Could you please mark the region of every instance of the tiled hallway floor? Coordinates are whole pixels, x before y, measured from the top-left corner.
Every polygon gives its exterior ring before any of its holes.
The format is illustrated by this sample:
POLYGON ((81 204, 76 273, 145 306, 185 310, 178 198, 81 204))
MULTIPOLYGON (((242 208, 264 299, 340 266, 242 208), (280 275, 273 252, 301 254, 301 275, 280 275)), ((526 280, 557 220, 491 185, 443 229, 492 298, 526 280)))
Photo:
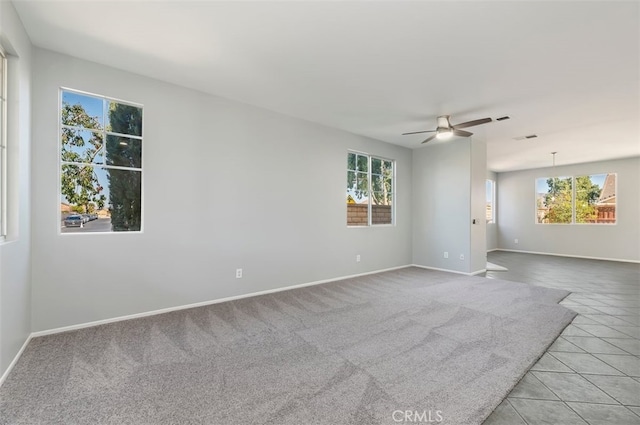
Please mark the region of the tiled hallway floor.
POLYGON ((489 253, 488 261, 509 268, 507 272, 487 272, 487 277, 523 282, 541 286, 565 289, 573 293, 560 303, 580 314, 573 321, 484 423, 484 425, 539 425, 543 424, 562 425, 583 424, 596 425, 640 425, 640 264, 569 258, 497 251, 489 253))

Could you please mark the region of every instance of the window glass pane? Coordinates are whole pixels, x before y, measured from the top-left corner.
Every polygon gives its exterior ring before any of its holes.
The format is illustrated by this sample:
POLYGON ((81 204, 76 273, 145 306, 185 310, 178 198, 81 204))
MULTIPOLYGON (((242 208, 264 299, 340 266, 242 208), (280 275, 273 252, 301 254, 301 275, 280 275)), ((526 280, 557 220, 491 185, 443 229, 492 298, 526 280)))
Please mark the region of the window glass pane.
POLYGON ((572 223, 573 206, 572 199, 572 177, 554 177, 552 178, 540 178, 536 180, 536 217, 537 223, 552 224, 561 224, 572 223))
POLYGON ((90 232, 106 232, 111 231, 111 226, 108 207, 109 199, 109 193, 108 180, 104 169, 100 167, 84 166, 63 164, 61 178, 61 233, 90 232), (77 220, 78 215, 82 215, 81 220, 77 220), (68 220, 69 216, 76 216, 72 218, 68 220))
POLYGON ((355 188, 356 182, 356 173, 352 171, 348 171, 347 174, 347 182, 346 186, 347 190, 355 188))
POLYGON ((62 132, 61 159, 66 162, 87 163, 97 163, 101 164, 104 162, 103 153, 103 141, 102 134, 88 130, 76 130, 63 127, 62 132))
POLYGON ((72 126, 100 130, 104 129, 104 121, 103 100, 99 98, 70 92, 62 91, 62 109, 61 114, 62 124, 72 126))
POLYGON ((384 192, 374 191, 376 192, 372 192, 372 201, 374 205, 390 205, 391 203, 392 197, 392 193, 388 192, 384 192))
POLYGON ((371 172, 374 174, 382 174, 382 160, 375 158, 372 157, 371 162, 371 172))
POLYGON ((347 226, 368 226, 368 206, 366 200, 368 191, 367 190, 367 173, 360 173, 348 172, 347 207, 347 226))
POLYGON ((347 203, 347 226, 368 226, 368 204, 347 203))
POLYGON ((366 173, 354 173, 348 172, 348 179, 353 178, 352 183, 347 189, 347 200, 351 199, 355 203, 364 203, 367 201, 368 193, 368 184, 367 179, 368 177, 366 173))
POLYGON ((126 231, 139 231, 141 226, 141 172, 97 167, 62 164, 61 201, 62 233, 126 231), (80 221, 75 218, 68 217, 80 215, 84 218, 80 221))
POLYGON ((372 174, 371 179, 371 187, 373 191, 381 191, 384 184, 384 180, 382 176, 377 174, 372 174))
POLYGON ((576 223, 612 224, 616 222, 616 174, 611 173, 609 174, 603 174, 583 176, 578 176, 575 178, 576 190, 576 198, 575 202, 576 212, 576 223))
POLYGON ((393 183, 392 179, 388 176, 372 175, 371 187, 372 191, 384 193, 392 193, 393 183))
POLYGON ((347 169, 355 171, 356 169, 356 154, 352 153, 348 153, 347 164, 347 169))
MULTIPOLYGON (((368 175, 365 173, 356 173, 348 170, 347 175, 347 226, 368 226, 368 206, 366 201, 367 197, 367 181, 368 175)), ((353 154, 353 166, 356 167, 356 155, 353 154)))
POLYGON ((142 168, 142 141, 139 139, 132 139, 124 137, 111 135, 107 134, 106 153, 106 165, 121 166, 136 168, 142 168))
POLYGON ((374 192, 372 195, 373 202, 372 207, 372 224, 392 224, 392 198, 391 194, 384 194, 381 192, 374 192))
POLYGON ((365 173, 359 173, 361 172, 357 173, 357 185, 356 190, 362 192, 367 192, 368 190, 368 175, 365 173))
POLYGON ((142 136, 142 108, 135 106, 109 101, 106 127, 107 131, 123 134, 138 136, 142 136))
POLYGON ((357 171, 364 172, 368 172, 368 157, 366 156, 358 155, 357 158, 357 171))
POLYGON ((140 231, 141 227, 141 185, 142 175, 140 171, 135 171, 115 169, 106 169, 107 174, 109 195, 109 201, 112 229, 114 231, 140 231))
POLYGON ((495 183, 491 180, 486 180, 486 223, 493 223, 495 215, 494 207, 495 193, 495 183))

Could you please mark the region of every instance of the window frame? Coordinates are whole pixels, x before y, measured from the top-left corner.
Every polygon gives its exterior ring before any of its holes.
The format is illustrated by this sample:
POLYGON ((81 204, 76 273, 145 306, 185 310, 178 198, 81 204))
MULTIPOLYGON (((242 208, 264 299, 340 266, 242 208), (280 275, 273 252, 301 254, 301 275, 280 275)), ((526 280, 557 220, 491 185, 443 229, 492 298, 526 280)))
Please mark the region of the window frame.
MULTIPOLYGON (((396 226, 396 189, 397 161, 393 159, 356 150, 349 149, 347 152, 347 159, 349 154, 354 154, 367 157, 367 184, 369 200, 367 206, 367 225, 355 225, 346 223, 347 228, 360 228, 383 227, 391 227, 396 226), (391 206, 391 223, 373 223, 372 210, 373 205, 371 192, 372 170, 371 163, 373 158, 374 159, 391 162, 392 164, 392 188, 391 193, 393 196, 391 206)), ((347 168, 345 172, 354 171, 347 168)))
POLYGON ((67 87, 61 86, 58 90, 58 112, 57 141, 58 163, 57 192, 57 228, 58 235, 95 235, 118 234, 139 234, 144 233, 144 212, 145 208, 144 195, 144 155, 145 157, 144 141, 145 129, 144 108, 143 104, 103 95, 67 87), (61 201, 60 197, 62 190, 62 168, 64 164, 75 165, 81 167, 99 167, 105 169, 110 169, 140 172, 140 230, 122 231, 80 232, 62 232, 62 212, 60 206, 61 201), (105 160, 104 164, 73 163, 75 162, 62 161, 62 129, 65 128, 75 130, 95 132, 95 130, 65 125, 62 122, 62 101, 64 92, 97 98, 103 101, 112 102, 136 107, 141 109, 141 136, 122 134, 106 130, 106 121, 103 125, 103 129, 100 132, 106 145, 107 136, 112 136, 121 137, 139 140, 143 148, 141 149, 140 168, 111 165, 107 165, 105 160))
POLYGON ((601 226, 616 226, 618 223, 618 218, 617 214, 618 208, 618 204, 617 200, 618 196, 618 172, 597 172, 595 173, 582 173, 571 175, 540 177, 534 177, 534 223, 537 225, 571 225, 588 226, 592 225, 601 226), (616 199, 615 207, 616 215, 614 223, 600 223, 596 222, 592 223, 586 222, 577 222, 576 196, 577 190, 577 177, 590 177, 596 175, 615 175, 615 189, 614 191, 616 199), (571 221, 566 223, 550 223, 538 222, 538 212, 537 197, 538 193, 537 188, 537 181, 543 179, 547 180, 551 178, 571 178, 571 221))
POLYGON ((0 243, 6 240, 7 236, 8 202, 7 193, 7 183, 8 175, 7 171, 8 165, 7 153, 8 145, 7 117, 8 101, 8 76, 8 61, 5 51, 0 44, 0 60, 1 64, 0 83, 0 243))
MULTIPOLYGON (((486 194, 486 185, 487 183, 491 183, 491 219, 486 221, 486 224, 497 224, 496 217, 496 181, 491 179, 486 179, 485 186, 485 196, 486 194)), ((486 218, 486 209, 485 211, 485 220, 486 218)))

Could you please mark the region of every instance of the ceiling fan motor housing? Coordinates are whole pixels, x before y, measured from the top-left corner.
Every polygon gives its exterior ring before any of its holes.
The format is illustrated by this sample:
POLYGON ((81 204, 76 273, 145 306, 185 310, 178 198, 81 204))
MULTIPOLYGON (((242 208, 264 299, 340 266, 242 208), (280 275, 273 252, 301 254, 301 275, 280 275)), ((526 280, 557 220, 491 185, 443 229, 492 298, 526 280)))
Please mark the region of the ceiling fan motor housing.
POLYGON ((449 115, 445 115, 443 116, 439 116, 437 119, 437 131, 439 132, 443 130, 446 131, 451 131, 452 127, 449 120, 450 116, 449 115))

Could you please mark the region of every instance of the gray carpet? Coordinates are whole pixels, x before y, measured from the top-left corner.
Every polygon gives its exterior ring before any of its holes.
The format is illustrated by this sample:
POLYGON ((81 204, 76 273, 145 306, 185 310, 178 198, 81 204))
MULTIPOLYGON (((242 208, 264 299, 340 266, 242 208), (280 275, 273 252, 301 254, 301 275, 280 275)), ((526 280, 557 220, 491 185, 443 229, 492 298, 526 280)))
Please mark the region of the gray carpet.
POLYGON ((400 411, 413 411, 453 425, 481 424, 576 314, 557 304, 569 292, 517 283, 410 268, 384 273, 42 337, 33 339, 0 391, 0 424, 276 424, 395 424, 400 411))

